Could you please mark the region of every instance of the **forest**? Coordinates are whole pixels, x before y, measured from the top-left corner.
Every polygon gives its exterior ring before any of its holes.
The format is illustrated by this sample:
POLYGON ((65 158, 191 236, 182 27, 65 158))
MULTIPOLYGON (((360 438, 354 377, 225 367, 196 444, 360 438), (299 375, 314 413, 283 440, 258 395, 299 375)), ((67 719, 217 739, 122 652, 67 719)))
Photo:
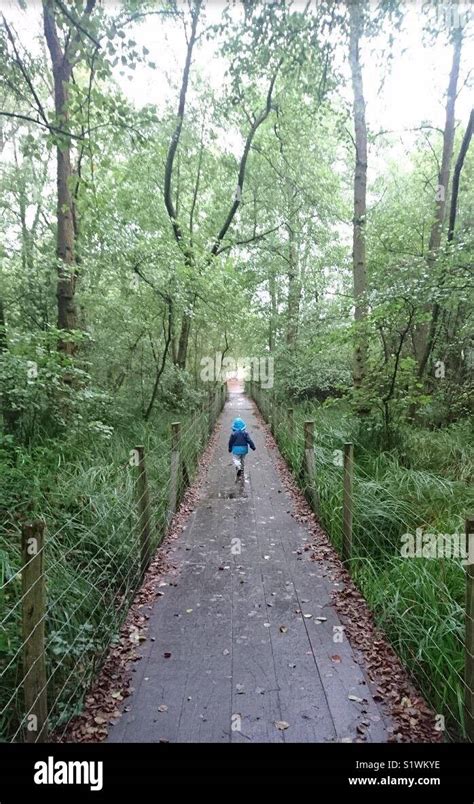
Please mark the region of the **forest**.
MULTIPOLYGON (((64 739, 121 628, 145 570, 134 540, 145 512, 136 506, 136 469, 129 455, 141 444, 146 458, 152 522, 149 549, 153 555, 168 527, 174 422, 180 421, 185 470, 175 494, 178 502, 200 470, 200 457, 223 403, 222 382, 237 374, 271 426, 280 451, 300 485, 305 421, 314 421, 317 516, 339 552, 344 530, 340 456, 347 442, 354 446, 352 577, 396 653, 440 720, 446 740, 473 739, 473 695, 465 676, 466 563, 457 554, 404 556, 406 534, 462 538, 474 509, 473 370, 474 153, 472 104, 474 12, 469 3, 347 0, 0 0, 0 718, 0 740, 26 741, 22 545, 32 527, 41 530, 46 574, 45 667, 50 732, 64 739)), ((101 722, 92 729, 92 739, 102 739, 101 722)))

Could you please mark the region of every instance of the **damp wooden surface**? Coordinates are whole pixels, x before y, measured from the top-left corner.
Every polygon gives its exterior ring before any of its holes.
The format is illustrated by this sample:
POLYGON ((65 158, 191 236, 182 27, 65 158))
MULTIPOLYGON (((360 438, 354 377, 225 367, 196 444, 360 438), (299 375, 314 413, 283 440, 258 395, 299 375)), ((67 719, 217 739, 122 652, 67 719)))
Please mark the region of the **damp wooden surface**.
POLYGON ((303 548, 308 540, 307 530, 292 517, 293 500, 282 484, 275 467, 274 452, 265 445, 265 427, 256 416, 252 402, 242 394, 231 394, 219 421, 219 434, 202 497, 180 538, 173 543, 171 554, 175 570, 153 606, 149 623, 148 638, 133 669, 133 690, 122 716, 110 729, 108 742, 346 742, 358 740, 387 741, 385 716, 373 700, 360 656, 355 655, 347 639, 335 642, 341 623, 329 599, 334 583, 322 563, 312 561, 303 548), (243 416, 257 449, 246 458, 244 483, 237 482, 227 444, 233 417, 243 416))

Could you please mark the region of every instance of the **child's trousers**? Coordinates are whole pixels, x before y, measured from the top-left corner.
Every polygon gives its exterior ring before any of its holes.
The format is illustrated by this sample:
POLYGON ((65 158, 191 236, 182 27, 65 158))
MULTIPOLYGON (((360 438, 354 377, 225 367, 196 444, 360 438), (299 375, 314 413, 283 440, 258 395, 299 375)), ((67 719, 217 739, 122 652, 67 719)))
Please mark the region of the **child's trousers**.
POLYGON ((232 454, 232 457, 234 465, 237 470, 242 470, 244 467, 244 455, 240 455, 232 454))

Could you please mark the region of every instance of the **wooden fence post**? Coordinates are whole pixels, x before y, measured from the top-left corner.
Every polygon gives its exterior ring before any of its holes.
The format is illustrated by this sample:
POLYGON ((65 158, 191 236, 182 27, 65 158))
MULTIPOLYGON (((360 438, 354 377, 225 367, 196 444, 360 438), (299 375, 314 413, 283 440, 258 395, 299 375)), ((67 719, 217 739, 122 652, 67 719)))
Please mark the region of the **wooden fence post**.
POLYGON ((44 523, 38 520, 30 523, 25 523, 22 528, 22 627, 23 649, 23 689, 26 724, 26 735, 25 739, 26 743, 44 742, 47 737, 47 685, 45 655, 45 617, 46 605, 44 568, 44 523))
POLYGON ((177 507, 179 489, 180 469, 180 447, 181 423, 178 421, 171 424, 171 455, 170 478, 169 492, 168 513, 168 527, 176 511, 177 507))
POLYGON ((212 432, 213 426, 213 393, 212 389, 208 389, 208 430, 209 436, 212 432))
POLYGON ((295 429, 294 410, 293 408, 289 408, 287 412, 287 427, 289 440, 292 441, 294 438, 295 429))
POLYGON ((319 495, 317 490, 315 457, 314 444, 314 421, 304 421, 304 469, 309 482, 310 499, 313 511, 319 518, 320 512, 320 508, 319 495))
POLYGON ((251 365, 250 370, 251 374, 250 375, 250 395, 253 400, 254 398, 254 368, 253 359, 251 365))
POLYGON ((138 457, 137 503, 138 511, 138 530, 140 549, 140 570, 141 577, 142 579, 150 563, 151 551, 151 523, 150 506, 148 485, 145 461, 145 452, 143 444, 135 447, 138 457))
POLYGON ((352 537, 353 515, 353 501, 352 497, 353 491, 353 470, 354 466, 353 457, 353 444, 347 441, 344 445, 343 472, 343 529, 342 552, 342 560, 348 564, 348 569, 350 569, 350 564, 352 557, 352 537))
POLYGON ((277 405, 275 397, 275 392, 276 391, 272 390, 270 395, 271 403, 271 416, 270 425, 272 434, 274 438, 276 438, 277 424, 277 405))
POLYGON ((474 516, 467 516, 465 523, 466 544, 468 556, 466 570, 466 601, 465 624, 465 672, 464 676, 465 686, 465 728, 469 740, 474 743, 474 562, 474 516))

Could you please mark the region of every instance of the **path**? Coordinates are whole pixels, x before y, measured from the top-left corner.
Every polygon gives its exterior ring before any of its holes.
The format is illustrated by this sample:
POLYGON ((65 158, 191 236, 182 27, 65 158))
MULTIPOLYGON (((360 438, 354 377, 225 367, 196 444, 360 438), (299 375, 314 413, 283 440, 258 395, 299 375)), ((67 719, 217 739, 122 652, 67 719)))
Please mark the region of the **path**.
POLYGON ((245 396, 232 393, 220 419, 222 425, 209 471, 205 493, 181 537, 173 545, 172 560, 179 569, 175 585, 163 587, 164 595, 157 599, 150 618, 148 636, 139 661, 135 663, 132 695, 126 700, 129 709, 110 730, 108 742, 319 742, 356 740, 359 736, 358 725, 365 719, 366 741, 386 741, 387 735, 383 715, 372 698, 366 677, 347 641, 333 642, 334 627, 341 623, 330 601, 332 582, 302 548, 308 540, 308 532, 290 515, 294 503, 279 479, 270 451, 265 444, 265 434, 251 402, 245 396), (231 420, 238 414, 245 419, 258 449, 247 458, 244 496, 239 496, 227 446, 231 420))

